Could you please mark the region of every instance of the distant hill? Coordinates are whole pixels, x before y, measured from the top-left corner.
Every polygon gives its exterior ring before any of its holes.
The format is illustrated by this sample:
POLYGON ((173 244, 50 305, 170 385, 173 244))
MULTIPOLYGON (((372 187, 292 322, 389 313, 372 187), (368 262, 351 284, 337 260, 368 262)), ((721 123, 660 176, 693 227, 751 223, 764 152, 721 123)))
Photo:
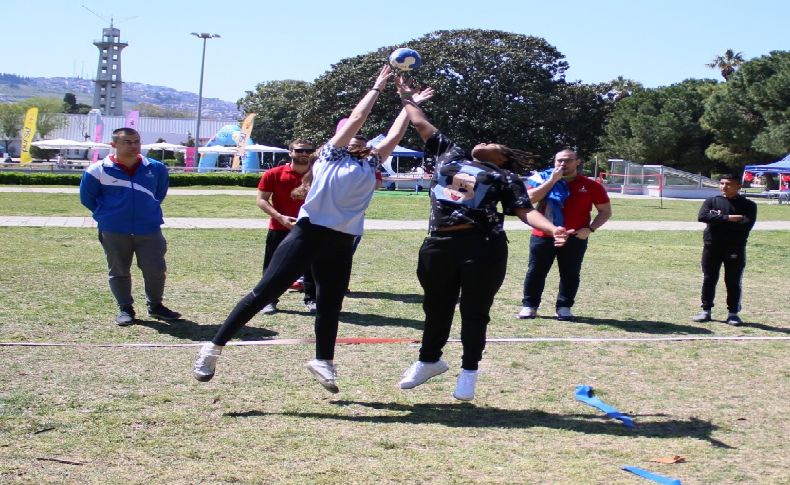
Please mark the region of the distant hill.
MULTIPOLYGON (((39 96, 62 98, 68 92, 75 94, 79 103, 92 104, 94 88, 94 82, 86 79, 57 77, 53 78, 29 77, 0 73, 0 102, 17 102, 27 98, 39 96)), ((182 110, 197 113, 198 95, 194 93, 179 91, 171 88, 132 82, 124 82, 123 87, 124 98, 123 103, 124 111, 128 112, 132 107, 141 103, 155 104, 163 108, 182 110)), ((202 103, 202 117, 209 119, 225 119, 236 118, 240 116, 235 104, 215 98, 204 97, 202 103)))

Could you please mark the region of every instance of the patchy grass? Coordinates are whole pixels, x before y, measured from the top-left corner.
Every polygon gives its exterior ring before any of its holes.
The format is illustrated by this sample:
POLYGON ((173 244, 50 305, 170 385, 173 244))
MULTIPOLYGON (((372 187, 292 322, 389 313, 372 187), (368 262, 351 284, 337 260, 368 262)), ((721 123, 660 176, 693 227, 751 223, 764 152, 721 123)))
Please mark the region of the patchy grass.
MULTIPOLYGON (((250 190, 250 196, 226 195, 198 196, 170 196, 164 201, 163 208, 166 217, 264 218, 265 214, 254 204, 255 190, 250 190)), ((15 215, 90 216, 89 211, 82 206, 76 194, 19 193, 0 193, 0 215, 15 215)), ((702 201, 665 200, 662 205, 655 199, 612 198, 614 220, 655 221, 695 221, 702 201)), ((413 220, 427 219, 429 211, 429 201, 426 193, 377 191, 367 211, 367 219, 413 220)), ((758 221, 790 221, 790 205, 758 204, 758 221)))
MULTIPOLYGON (((170 325, 145 319, 126 329, 111 324, 116 312, 107 285, 104 257, 92 229, 2 228, 0 262, 0 341, 19 342, 196 344, 189 347, 0 347, 0 481, 31 483, 233 483, 636 483, 620 466, 636 465, 692 483, 787 483, 784 437, 789 434, 785 398, 790 370, 787 341, 738 341, 547 343, 488 343, 476 399, 468 405, 450 397, 462 350, 456 342, 448 344, 445 357, 453 370, 410 392, 396 389, 401 372, 417 357, 417 348, 407 344, 339 346, 340 395, 327 394, 302 367, 313 354, 312 345, 227 347, 211 383, 196 383, 189 374, 198 343, 211 337, 234 304, 259 279, 264 235, 256 231, 169 230, 167 303, 188 318, 170 325), (604 401, 633 416, 638 426, 631 431, 572 398, 575 384, 591 384, 604 401), (650 459, 678 454, 689 461, 675 466, 650 463, 650 459)), ((696 324, 689 319, 698 306, 700 234, 609 231, 595 234, 587 254, 576 311, 581 321, 562 324, 549 317, 557 284, 555 269, 549 279, 540 318, 529 322, 516 319, 528 254, 528 233, 510 233, 509 273, 493 307, 489 337, 538 337, 787 336, 790 311, 778 290, 786 286, 788 232, 754 232, 744 282, 744 319, 753 326, 734 329, 719 322, 696 324)), ((370 231, 356 255, 351 287, 341 318, 340 337, 402 337, 418 339, 422 328, 421 292, 415 276, 416 255, 423 233, 370 231)), ((312 337, 312 318, 302 311, 301 294, 284 294, 278 315, 255 318, 238 336, 246 340, 312 337)), ((135 267, 135 297, 142 303, 141 277, 135 267)), ((451 336, 458 337, 458 317, 451 336)))

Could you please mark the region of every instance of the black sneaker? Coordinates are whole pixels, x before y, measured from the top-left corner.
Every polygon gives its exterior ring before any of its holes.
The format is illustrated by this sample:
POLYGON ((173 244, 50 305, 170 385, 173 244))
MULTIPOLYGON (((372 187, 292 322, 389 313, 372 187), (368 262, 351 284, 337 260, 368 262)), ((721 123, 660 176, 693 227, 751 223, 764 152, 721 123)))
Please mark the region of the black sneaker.
POLYGON ((708 310, 703 310, 693 316, 692 319, 695 322, 707 322, 711 321, 711 312, 708 310))
POLYGON ((118 315, 115 320, 115 323, 120 326, 126 326, 130 325, 134 322, 135 316, 135 310, 131 307, 125 307, 120 310, 118 315))
POLYGON ((177 320, 181 319, 182 315, 178 312, 173 311, 169 309, 162 304, 154 306, 149 306, 148 310, 149 316, 158 319, 168 321, 177 320))
POLYGON ((735 326, 739 326, 743 325, 743 321, 740 318, 736 313, 730 313, 725 323, 729 325, 735 326))

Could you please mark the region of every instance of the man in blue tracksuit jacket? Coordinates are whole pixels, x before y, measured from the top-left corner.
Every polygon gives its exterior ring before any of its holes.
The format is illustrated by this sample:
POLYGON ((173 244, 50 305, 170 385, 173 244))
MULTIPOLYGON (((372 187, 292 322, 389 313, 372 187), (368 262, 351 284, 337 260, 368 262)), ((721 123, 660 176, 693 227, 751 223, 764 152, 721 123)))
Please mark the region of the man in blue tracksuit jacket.
POLYGON ((149 316, 164 320, 178 320, 182 315, 165 307, 162 302, 166 275, 165 255, 167 244, 160 227, 163 221, 161 206, 169 188, 169 178, 166 166, 159 162, 142 157, 139 132, 130 128, 121 128, 113 131, 111 144, 117 153, 90 165, 83 175, 80 185, 80 202, 91 211, 98 226, 99 238, 106 255, 109 272, 109 286, 120 310, 115 322, 122 326, 132 324, 135 318, 130 270, 134 254, 143 275, 149 316))

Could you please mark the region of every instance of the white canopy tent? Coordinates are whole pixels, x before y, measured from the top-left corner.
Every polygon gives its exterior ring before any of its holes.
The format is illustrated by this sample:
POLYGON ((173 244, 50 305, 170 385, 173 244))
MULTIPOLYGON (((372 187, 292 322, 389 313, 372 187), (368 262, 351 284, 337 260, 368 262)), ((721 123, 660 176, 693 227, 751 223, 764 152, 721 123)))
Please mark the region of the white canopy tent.
POLYGON ((30 143, 32 145, 42 149, 63 150, 73 149, 74 150, 97 149, 108 149, 112 147, 108 144, 88 141, 77 141, 65 139, 52 139, 50 140, 40 140, 30 143))

